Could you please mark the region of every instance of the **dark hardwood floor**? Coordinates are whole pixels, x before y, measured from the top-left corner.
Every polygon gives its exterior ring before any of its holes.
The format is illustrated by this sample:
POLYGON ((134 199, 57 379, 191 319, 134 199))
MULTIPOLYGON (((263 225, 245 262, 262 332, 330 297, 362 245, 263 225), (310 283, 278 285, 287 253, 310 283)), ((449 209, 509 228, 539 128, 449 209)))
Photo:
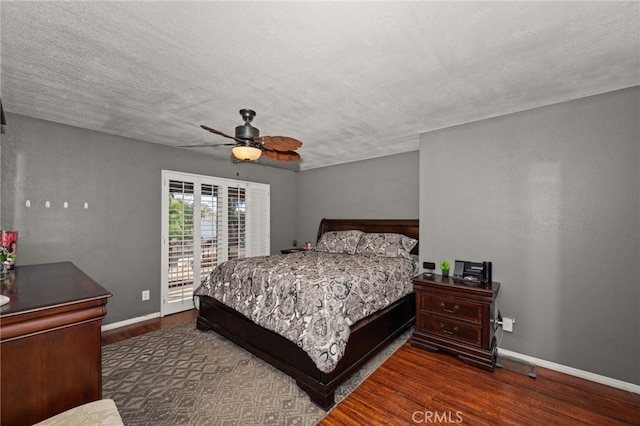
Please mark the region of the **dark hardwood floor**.
MULTIPOLYGON (((640 395, 538 367, 535 379, 513 371, 496 368, 492 373, 465 364, 455 357, 445 353, 433 353, 415 348, 406 343, 360 386, 338 405, 319 424, 323 426, 350 425, 417 425, 455 423, 470 425, 640 425, 640 395)), ((142 322, 102 333, 102 344, 106 345, 146 333, 190 321, 195 321, 197 310, 189 311, 142 322)))
POLYGON ((197 309, 192 309, 187 311, 145 321, 114 329, 105 331, 101 333, 101 342, 102 346, 121 341, 164 328, 183 323, 196 319, 198 314, 197 309))
POLYGON ((433 353, 416 348, 406 343, 360 386, 335 408, 319 425, 326 426, 344 425, 423 424, 457 423, 468 425, 640 425, 640 395, 538 367, 536 379, 513 371, 497 368, 492 372, 469 366, 453 356, 445 353, 433 353))

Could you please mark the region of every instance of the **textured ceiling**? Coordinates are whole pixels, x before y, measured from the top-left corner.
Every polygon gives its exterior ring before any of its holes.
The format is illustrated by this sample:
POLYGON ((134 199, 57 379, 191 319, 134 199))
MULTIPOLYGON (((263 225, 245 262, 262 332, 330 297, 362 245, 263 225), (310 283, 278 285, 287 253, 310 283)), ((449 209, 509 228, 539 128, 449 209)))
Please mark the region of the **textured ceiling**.
MULTIPOLYGON (((300 170, 415 150, 422 132, 640 84, 640 2, 405 2, 0 2, 1 25, 1 96, 6 111, 166 145, 228 142, 199 128, 202 123, 230 134, 242 121, 237 110, 247 107, 258 111, 253 124, 265 135, 288 135, 302 140, 300 170)), ((228 147, 199 149, 203 153, 229 159, 228 147)))

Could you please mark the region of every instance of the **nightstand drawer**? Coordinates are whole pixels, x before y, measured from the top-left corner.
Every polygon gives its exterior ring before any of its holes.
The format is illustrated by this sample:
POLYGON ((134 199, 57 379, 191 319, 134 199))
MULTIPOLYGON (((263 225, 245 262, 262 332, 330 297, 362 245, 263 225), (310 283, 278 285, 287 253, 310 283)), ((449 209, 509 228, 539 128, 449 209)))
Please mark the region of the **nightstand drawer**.
POLYGON ((445 319, 441 317, 433 316, 427 314, 419 315, 419 328, 424 331, 461 342, 466 342, 473 345, 481 346, 482 342, 482 327, 478 327, 471 325, 445 319))
POLYGON ((479 324, 482 324, 482 304, 455 298, 445 297, 428 294, 420 294, 421 305, 421 309, 434 313, 452 318, 465 320, 479 324))

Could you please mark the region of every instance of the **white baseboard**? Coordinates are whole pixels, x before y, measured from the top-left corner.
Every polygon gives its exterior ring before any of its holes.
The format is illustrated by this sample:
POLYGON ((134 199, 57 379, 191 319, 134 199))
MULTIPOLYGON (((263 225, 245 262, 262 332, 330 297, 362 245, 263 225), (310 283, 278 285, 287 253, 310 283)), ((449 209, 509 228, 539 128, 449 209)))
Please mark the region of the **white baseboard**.
POLYGON ((101 331, 105 331, 117 328, 136 323, 160 317, 160 312, 156 312, 151 314, 145 315, 141 317, 138 317, 109 324, 101 326, 101 331))
POLYGON ((571 367, 540 359, 501 348, 498 349, 499 354, 526 361, 534 364, 538 366, 563 373, 588 380, 598 383, 617 388, 640 394, 640 386, 635 384, 622 381, 571 367))

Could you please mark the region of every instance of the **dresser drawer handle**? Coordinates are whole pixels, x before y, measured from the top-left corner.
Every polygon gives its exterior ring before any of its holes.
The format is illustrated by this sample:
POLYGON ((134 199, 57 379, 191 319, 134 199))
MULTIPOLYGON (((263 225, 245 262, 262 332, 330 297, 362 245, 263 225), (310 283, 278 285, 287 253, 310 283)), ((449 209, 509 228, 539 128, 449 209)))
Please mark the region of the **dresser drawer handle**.
POLYGON ((448 313, 456 313, 459 308, 458 304, 454 305, 453 309, 447 309, 445 303, 441 301, 440 305, 443 311, 447 312, 448 313))
POLYGON ((456 333, 458 329, 458 327, 456 326, 454 326, 453 330, 448 330, 446 329, 444 324, 442 323, 440 323, 441 328, 444 333, 452 335, 456 333))

